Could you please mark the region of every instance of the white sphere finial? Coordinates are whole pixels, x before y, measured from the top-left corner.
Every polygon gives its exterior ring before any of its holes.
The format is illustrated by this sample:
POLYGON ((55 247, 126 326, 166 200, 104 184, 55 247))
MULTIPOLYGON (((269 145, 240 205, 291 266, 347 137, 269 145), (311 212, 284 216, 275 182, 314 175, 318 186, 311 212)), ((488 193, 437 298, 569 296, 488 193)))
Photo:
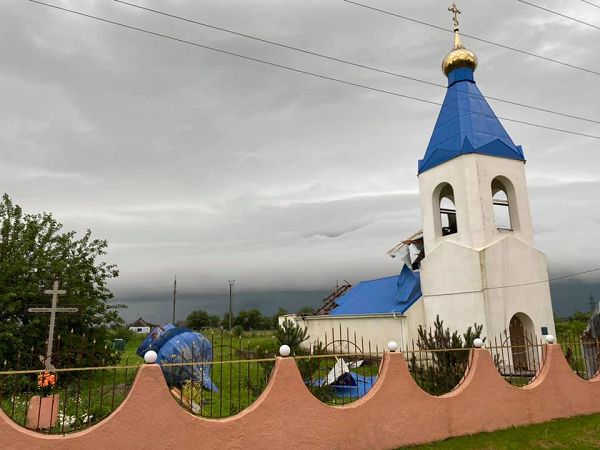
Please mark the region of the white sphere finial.
POLYGON ((291 351, 290 347, 289 346, 284 344, 285 345, 281 345, 279 349, 279 352, 282 357, 286 357, 290 355, 291 351))
POLYGON ((555 342, 555 338, 554 336, 549 334, 545 336, 545 339, 548 344, 554 344, 555 342))
POLYGON ((475 338, 473 342, 473 346, 476 348, 482 348, 483 346, 483 340, 479 338, 475 338))
POLYGON ((397 342, 393 341, 389 341, 387 345, 388 348, 390 352, 396 352, 398 346, 397 342))
POLYGON ((154 364, 156 361, 158 356, 156 352, 152 350, 148 350, 144 355, 144 359, 145 363, 150 364, 154 364))

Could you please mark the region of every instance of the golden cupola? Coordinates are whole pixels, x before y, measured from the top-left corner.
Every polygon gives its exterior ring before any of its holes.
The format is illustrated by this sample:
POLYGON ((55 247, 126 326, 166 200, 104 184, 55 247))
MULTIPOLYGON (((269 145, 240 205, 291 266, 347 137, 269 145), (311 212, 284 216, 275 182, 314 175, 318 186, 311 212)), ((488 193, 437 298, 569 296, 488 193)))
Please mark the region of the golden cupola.
POLYGON ((454 47, 444 59, 442 63, 442 70, 446 76, 454 69, 466 67, 475 70, 478 63, 477 56, 471 51, 467 49, 462 45, 459 32, 458 21, 458 15, 462 12, 457 8, 455 2, 447 9, 454 14, 454 47))

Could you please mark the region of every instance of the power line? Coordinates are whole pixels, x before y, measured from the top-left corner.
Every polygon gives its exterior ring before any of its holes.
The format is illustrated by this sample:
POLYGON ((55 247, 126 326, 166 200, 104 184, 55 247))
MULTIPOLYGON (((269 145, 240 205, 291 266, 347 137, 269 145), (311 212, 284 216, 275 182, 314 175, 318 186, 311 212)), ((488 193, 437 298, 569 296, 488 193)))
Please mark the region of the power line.
MULTIPOLYGON (((436 87, 447 89, 446 85, 433 82, 380 68, 375 67, 308 50, 240 32, 213 25, 177 15, 121 0, 114 0, 115 2, 160 15, 216 30, 234 35, 306 54, 356 67, 417 82, 436 87)), ((600 124, 600 120, 592 119, 539 107, 529 105, 518 102, 490 96, 486 96, 487 99, 548 113, 589 122, 593 123, 600 124)), ((480 98, 485 98, 481 95, 475 94, 462 90, 458 90, 465 93, 471 97, 480 98)))
MULTIPOLYGON (((343 84, 407 99, 438 106, 443 106, 442 103, 392 91, 378 88, 316 73, 249 56, 234 52, 210 46, 141 28, 74 10, 50 4, 37 0, 28 0, 31 2, 65 12, 96 20, 139 32, 196 47, 205 49, 274 67, 309 76, 336 82, 343 84)), ((507 121, 544 129, 600 140, 600 136, 593 135, 544 125, 526 121, 499 116, 494 116, 500 119, 507 121)), ((447 105, 446 107, 486 117, 495 117, 490 115, 473 111, 468 111, 447 105)))
POLYGON ((576 22, 596 29, 600 30, 600 26, 595 25, 581 20, 547 8, 522 0, 516 0, 519 2, 550 13, 576 22))
MULTIPOLYGON (((550 62, 596 75, 600 76, 600 72, 547 57, 531 52, 507 45, 495 42, 489 40, 464 33, 461 32, 462 36, 505 49, 513 51, 544 60, 550 62)), ((449 29, 433 24, 396 13, 378 8, 351 0, 343 0, 344 2, 367 9, 416 23, 446 32, 454 33, 453 29, 449 29)))
POLYGON ((600 8, 600 5, 597 4, 589 1, 587 0, 582 0, 583 2, 588 4, 597 8, 600 8))
POLYGON ((570 278, 599 271, 600 271, 600 267, 591 269, 579 272, 566 275, 533 282, 522 283, 518 284, 498 286, 492 287, 485 287, 479 290, 461 291, 445 293, 431 294, 424 294, 422 295, 428 297, 445 296, 462 294, 475 293, 481 293, 488 290, 494 290, 511 288, 516 287, 520 287, 534 285, 570 278))

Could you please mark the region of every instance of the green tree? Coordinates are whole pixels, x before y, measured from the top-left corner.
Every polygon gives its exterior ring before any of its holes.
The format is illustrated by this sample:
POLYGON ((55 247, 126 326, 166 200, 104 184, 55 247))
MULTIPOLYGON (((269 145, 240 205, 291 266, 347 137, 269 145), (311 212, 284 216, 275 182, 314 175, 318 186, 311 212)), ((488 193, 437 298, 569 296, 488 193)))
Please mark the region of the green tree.
POLYGON ((60 223, 56 221, 50 213, 36 214, 27 214, 5 194, 0 205, 0 361, 6 361, 14 367, 20 354, 27 356, 20 358, 22 367, 25 360, 35 362, 34 355, 45 355, 45 342, 48 332, 49 314, 28 314, 27 307, 49 305, 49 296, 42 293, 57 279, 61 281, 61 287, 67 290, 67 295, 60 298, 60 305, 72 305, 80 308, 78 313, 58 315, 55 330, 55 337, 61 336, 61 348, 59 357, 53 359, 54 363, 83 364, 109 358, 110 354, 104 354, 104 342, 108 337, 108 327, 124 325, 118 314, 119 305, 108 303, 113 296, 106 283, 118 275, 116 266, 102 261, 108 247, 107 240, 93 239, 89 229, 79 238, 74 231, 64 232, 60 223))
POLYGON ((299 350, 301 343, 310 338, 310 337, 307 333, 307 329, 299 326, 288 319, 286 319, 281 326, 276 328, 274 335, 280 345, 288 345, 293 353, 294 355, 299 350))
POLYGON ((111 340, 114 339, 122 339, 126 342, 131 341, 137 334, 125 326, 117 326, 109 330, 107 337, 111 340))
POLYGON ((304 306, 298 310, 297 314, 300 315, 312 315, 314 312, 314 308, 310 306, 304 306))
POLYGON ((217 327, 221 325, 221 318, 216 315, 212 315, 208 314, 205 310, 197 310, 190 313, 187 317, 186 322, 188 327, 194 329, 199 329, 205 327, 217 327))
POLYGON ((238 315, 235 319, 235 326, 241 326, 245 331, 253 330, 262 329, 264 322, 261 312, 257 309, 252 309, 245 311, 240 311, 238 315))
POLYGON ((557 342, 573 340, 577 339, 583 332, 586 328, 593 313, 586 313, 577 311, 567 318, 555 318, 555 325, 558 341, 557 342))
POLYGON ((420 325, 418 329, 418 336, 417 345, 420 352, 414 352, 408 361, 410 371, 417 382, 423 389, 432 394, 439 395, 449 392, 458 384, 465 374, 468 365, 469 349, 473 347, 474 340, 481 337, 483 325, 475 324, 467 329, 461 336, 457 330, 451 333, 449 328, 444 328, 442 320, 437 315, 433 329, 427 330, 420 325))
POLYGON ((196 310, 191 313, 187 316, 186 321, 188 327, 194 329, 200 329, 211 325, 211 319, 207 311, 203 310, 196 310))
MULTIPOLYGON (((225 313, 221 322, 222 327, 227 330, 229 329, 229 312, 228 312, 226 313, 225 313)), ((232 314, 231 319, 232 328, 235 324, 235 322, 236 318, 234 314, 232 314)))
POLYGON ((276 313, 272 316, 271 323, 271 327, 269 328, 276 329, 279 327, 279 317, 288 314, 288 311, 285 309, 280 307, 276 313))

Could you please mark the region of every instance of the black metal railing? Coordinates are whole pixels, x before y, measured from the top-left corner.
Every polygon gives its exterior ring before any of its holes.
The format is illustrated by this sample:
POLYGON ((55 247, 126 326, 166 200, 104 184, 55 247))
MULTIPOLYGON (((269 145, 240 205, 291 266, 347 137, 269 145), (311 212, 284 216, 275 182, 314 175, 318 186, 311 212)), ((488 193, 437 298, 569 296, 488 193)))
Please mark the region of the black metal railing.
POLYGON ((415 348, 414 343, 410 348, 406 348, 403 352, 408 365, 409 371, 416 383, 426 392, 432 395, 442 395, 452 391, 459 385, 470 370, 470 349, 466 348, 430 349, 425 349, 415 348))
MULTIPOLYGON (((27 428, 49 434, 64 434, 85 429, 110 415, 119 405, 127 395, 142 359, 138 357, 124 356, 125 348, 115 349, 110 342, 100 342, 86 334, 78 335, 71 331, 65 336, 58 335, 50 362, 39 356, 43 350, 39 348, 32 348, 25 352, 18 351, 10 361, 5 360, 0 368, 0 408, 15 422, 27 428)), ((138 341, 132 341, 130 346, 136 346, 138 341)))
POLYGON ((532 334, 522 333, 512 336, 505 332, 501 335, 490 340, 486 346, 491 352, 495 364, 499 372, 506 381, 515 386, 521 387, 530 383, 536 378, 544 364, 544 351, 545 339, 532 334))
POLYGON ((317 341, 311 344, 310 349, 298 352, 295 356, 301 374, 306 385, 313 395, 325 403, 333 405, 342 405, 350 403, 366 395, 377 381, 383 354, 380 349, 349 330, 336 329, 332 328, 330 333, 325 333, 323 342, 317 341))
POLYGON ((275 361, 275 350, 277 346, 271 333, 257 332, 241 337, 220 329, 204 335, 210 340, 210 357, 205 353, 209 350, 202 348, 192 348, 190 358, 181 357, 180 361, 162 365, 169 388, 181 406, 202 417, 217 418, 229 417, 236 414, 249 406, 257 399, 267 386, 275 361), (186 377, 177 376, 183 371, 188 372, 186 377))
MULTIPOLYGON (((59 368, 45 371, 40 360, 30 355, 23 357, 18 353, 15 365, 8 367, 6 361, 0 371, 0 408, 19 425, 44 433, 64 434, 85 429, 111 414, 127 395, 142 360, 137 357, 123 357, 119 363, 108 365, 103 358, 96 367, 59 368)), ((271 333, 254 333, 242 337, 221 330, 205 335, 210 343, 210 348, 192 348, 191 354, 160 366, 175 400, 183 407, 197 415, 210 418, 222 418, 235 415, 249 406, 261 395, 268 383, 276 360, 278 344, 271 333)), ((306 387, 316 397, 329 405, 346 405, 368 394, 378 380, 384 351, 347 329, 337 328, 326 334, 324 341, 313 342, 309 348, 299 349, 293 354, 306 387)), ((433 395, 444 395, 459 386, 471 369, 470 348, 429 348, 413 343, 397 350, 403 352, 411 376, 423 390, 433 395)), ((484 347, 490 351, 497 369, 506 381, 516 386, 524 386, 534 380, 544 365, 546 339, 530 335, 510 336, 505 333, 497 338, 486 340, 484 347)), ((596 376, 600 367, 600 342, 580 335, 569 335, 559 337, 559 342, 573 371, 586 380, 596 376)), ((93 360, 93 356, 87 355, 65 352, 74 363, 93 360)))
POLYGON ((564 355, 573 371, 582 378, 588 380, 592 378, 600 373, 600 339, 594 338, 591 335, 585 334, 565 334, 559 337, 558 344, 562 347, 564 355))
POLYGON ((49 434, 64 434, 85 429, 100 421, 112 413, 124 399, 129 391, 139 366, 126 366, 122 366, 45 370, 5 370, 0 372, 0 406, 7 415, 18 424, 30 429, 49 434))

